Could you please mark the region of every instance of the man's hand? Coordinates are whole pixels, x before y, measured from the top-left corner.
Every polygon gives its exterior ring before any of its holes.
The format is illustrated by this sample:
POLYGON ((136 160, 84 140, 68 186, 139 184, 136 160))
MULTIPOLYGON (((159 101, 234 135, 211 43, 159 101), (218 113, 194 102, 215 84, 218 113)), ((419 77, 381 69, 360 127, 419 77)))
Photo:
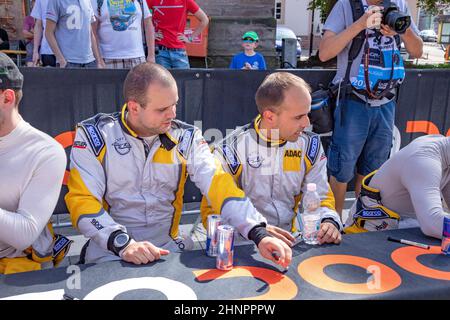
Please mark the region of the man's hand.
POLYGON ((291 248, 287 246, 284 242, 276 238, 272 237, 266 236, 259 242, 258 247, 260 254, 265 258, 272 261, 277 264, 281 265, 282 267, 287 268, 292 260, 292 252, 291 248))
POLYGON ((185 43, 191 43, 192 41, 182 33, 178 33, 178 40, 179 40, 185 43))
POLYGON ((141 264, 146 264, 153 261, 158 260, 164 255, 171 253, 168 250, 162 249, 155 246, 149 242, 145 241, 139 242, 132 241, 121 253, 121 258, 125 261, 133 263, 138 265, 141 264))
POLYGON ((281 228, 271 225, 267 225, 266 228, 267 232, 274 237, 275 237, 281 240, 285 243, 290 247, 292 247, 294 243, 295 239, 291 234, 291 233, 281 228))
POLYGON ((333 243, 338 244, 341 242, 342 238, 341 234, 334 224, 330 222, 323 222, 325 223, 321 223, 320 229, 318 235, 319 244, 329 243, 333 243))
POLYGON ((383 24, 381 24, 381 28, 380 31, 383 36, 390 36, 392 37, 398 34, 388 26, 383 24))
POLYGON ((40 55, 38 51, 34 51, 33 54, 32 60, 33 64, 33 66, 37 67, 38 65, 39 67, 40 55))
POLYGON ((362 17, 357 20, 357 24, 361 30, 361 31, 365 29, 371 29, 379 27, 381 25, 382 15, 381 11, 381 7, 377 6, 371 6, 365 13, 362 17))
POLYGON ((162 40, 164 38, 163 35, 162 31, 161 30, 157 30, 159 31, 155 32, 155 40, 158 41, 162 40))
POLYGON ((67 65, 67 61, 63 58, 57 61, 57 62, 59 66, 59 68, 65 68, 67 65))
POLYGON ((97 68, 100 69, 105 69, 106 67, 105 61, 103 59, 99 59, 97 62, 97 68))

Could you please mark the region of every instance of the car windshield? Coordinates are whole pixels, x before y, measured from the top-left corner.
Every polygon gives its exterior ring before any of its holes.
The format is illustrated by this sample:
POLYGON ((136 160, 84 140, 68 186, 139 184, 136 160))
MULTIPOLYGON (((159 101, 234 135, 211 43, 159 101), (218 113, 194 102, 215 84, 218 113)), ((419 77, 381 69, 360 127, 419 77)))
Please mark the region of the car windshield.
POLYGON ((291 30, 290 29, 278 28, 276 31, 276 40, 280 40, 285 38, 292 39, 296 39, 296 37, 295 33, 291 30))

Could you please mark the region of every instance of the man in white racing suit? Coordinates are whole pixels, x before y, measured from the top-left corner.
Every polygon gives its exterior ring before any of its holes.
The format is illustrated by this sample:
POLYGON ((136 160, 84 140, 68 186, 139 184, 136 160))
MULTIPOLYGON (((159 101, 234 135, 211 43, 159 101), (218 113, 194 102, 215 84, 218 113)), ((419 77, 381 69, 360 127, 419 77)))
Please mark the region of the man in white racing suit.
POLYGON ((184 184, 189 173, 192 180, 226 222, 234 226, 245 237, 255 241, 262 256, 286 267, 291 262, 292 250, 282 241, 267 234, 265 227, 266 221, 236 185, 231 175, 223 171, 219 162, 213 157, 199 129, 183 122, 175 120, 178 92, 175 80, 165 68, 157 64, 145 63, 133 68, 128 74, 124 83, 125 104, 121 112, 110 114, 99 114, 79 124, 71 154, 71 172, 68 184, 69 191, 65 199, 70 212, 73 225, 90 240, 84 251, 85 262, 99 262, 120 259, 137 264, 143 264, 156 260, 174 250, 189 249, 189 241, 180 237, 178 228, 182 211, 184 184), (274 250, 281 256, 277 259, 271 255, 274 250))
MULTIPOLYGON (((308 183, 315 183, 321 200, 322 221, 319 234, 319 243, 340 243, 342 224, 334 206, 334 196, 327 181, 326 158, 318 135, 303 130, 310 125, 308 115, 311 104, 310 89, 303 79, 285 71, 268 75, 256 93, 256 102, 259 114, 253 122, 236 130, 214 146, 213 153, 221 162, 224 170, 232 174, 238 186, 242 188, 258 211, 267 219, 269 232, 276 231, 275 235, 291 246, 295 238, 290 234, 298 230, 296 222, 299 204, 308 183)), ((207 215, 213 213, 205 198, 202 201, 202 216, 205 223, 207 215)))
POLYGON ((361 193, 351 208, 345 229, 345 233, 353 233, 386 230, 419 225, 425 235, 437 238, 442 238, 444 216, 449 216, 448 206, 450 202, 450 138, 439 135, 427 135, 416 139, 398 152, 378 169, 364 178, 361 193))

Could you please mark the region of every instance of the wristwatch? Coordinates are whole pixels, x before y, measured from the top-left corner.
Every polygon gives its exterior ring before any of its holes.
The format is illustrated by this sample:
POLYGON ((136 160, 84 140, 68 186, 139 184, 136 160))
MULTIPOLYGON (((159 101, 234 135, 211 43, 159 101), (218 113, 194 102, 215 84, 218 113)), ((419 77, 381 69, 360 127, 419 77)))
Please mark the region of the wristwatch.
POLYGON ((108 240, 108 250, 112 251, 115 255, 119 256, 119 252, 127 246, 131 241, 131 239, 129 235, 125 232, 121 230, 118 230, 113 232, 110 236, 108 240))

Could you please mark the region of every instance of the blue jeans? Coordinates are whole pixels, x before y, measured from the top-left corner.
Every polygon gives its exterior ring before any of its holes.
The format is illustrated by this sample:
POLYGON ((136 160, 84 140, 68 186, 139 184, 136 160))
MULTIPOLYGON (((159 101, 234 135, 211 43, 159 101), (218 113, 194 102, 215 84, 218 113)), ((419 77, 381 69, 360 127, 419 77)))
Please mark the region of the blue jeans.
POLYGON ((338 182, 347 183, 353 178, 356 166, 357 173, 364 176, 379 168, 389 157, 393 139, 393 133, 395 114, 395 102, 392 101, 378 107, 373 107, 362 101, 357 101, 348 97, 339 104, 334 113, 335 125, 331 142, 328 152, 328 161, 327 166, 331 175, 335 177, 338 182))
POLYGON ((167 69, 189 69, 190 67, 189 60, 185 50, 176 51, 166 50, 159 50, 158 54, 157 54, 155 59, 157 63, 161 65, 167 69))
POLYGON ((97 68, 97 64, 95 60, 91 62, 83 64, 67 62, 66 68, 74 68, 89 69, 93 69, 97 68))

